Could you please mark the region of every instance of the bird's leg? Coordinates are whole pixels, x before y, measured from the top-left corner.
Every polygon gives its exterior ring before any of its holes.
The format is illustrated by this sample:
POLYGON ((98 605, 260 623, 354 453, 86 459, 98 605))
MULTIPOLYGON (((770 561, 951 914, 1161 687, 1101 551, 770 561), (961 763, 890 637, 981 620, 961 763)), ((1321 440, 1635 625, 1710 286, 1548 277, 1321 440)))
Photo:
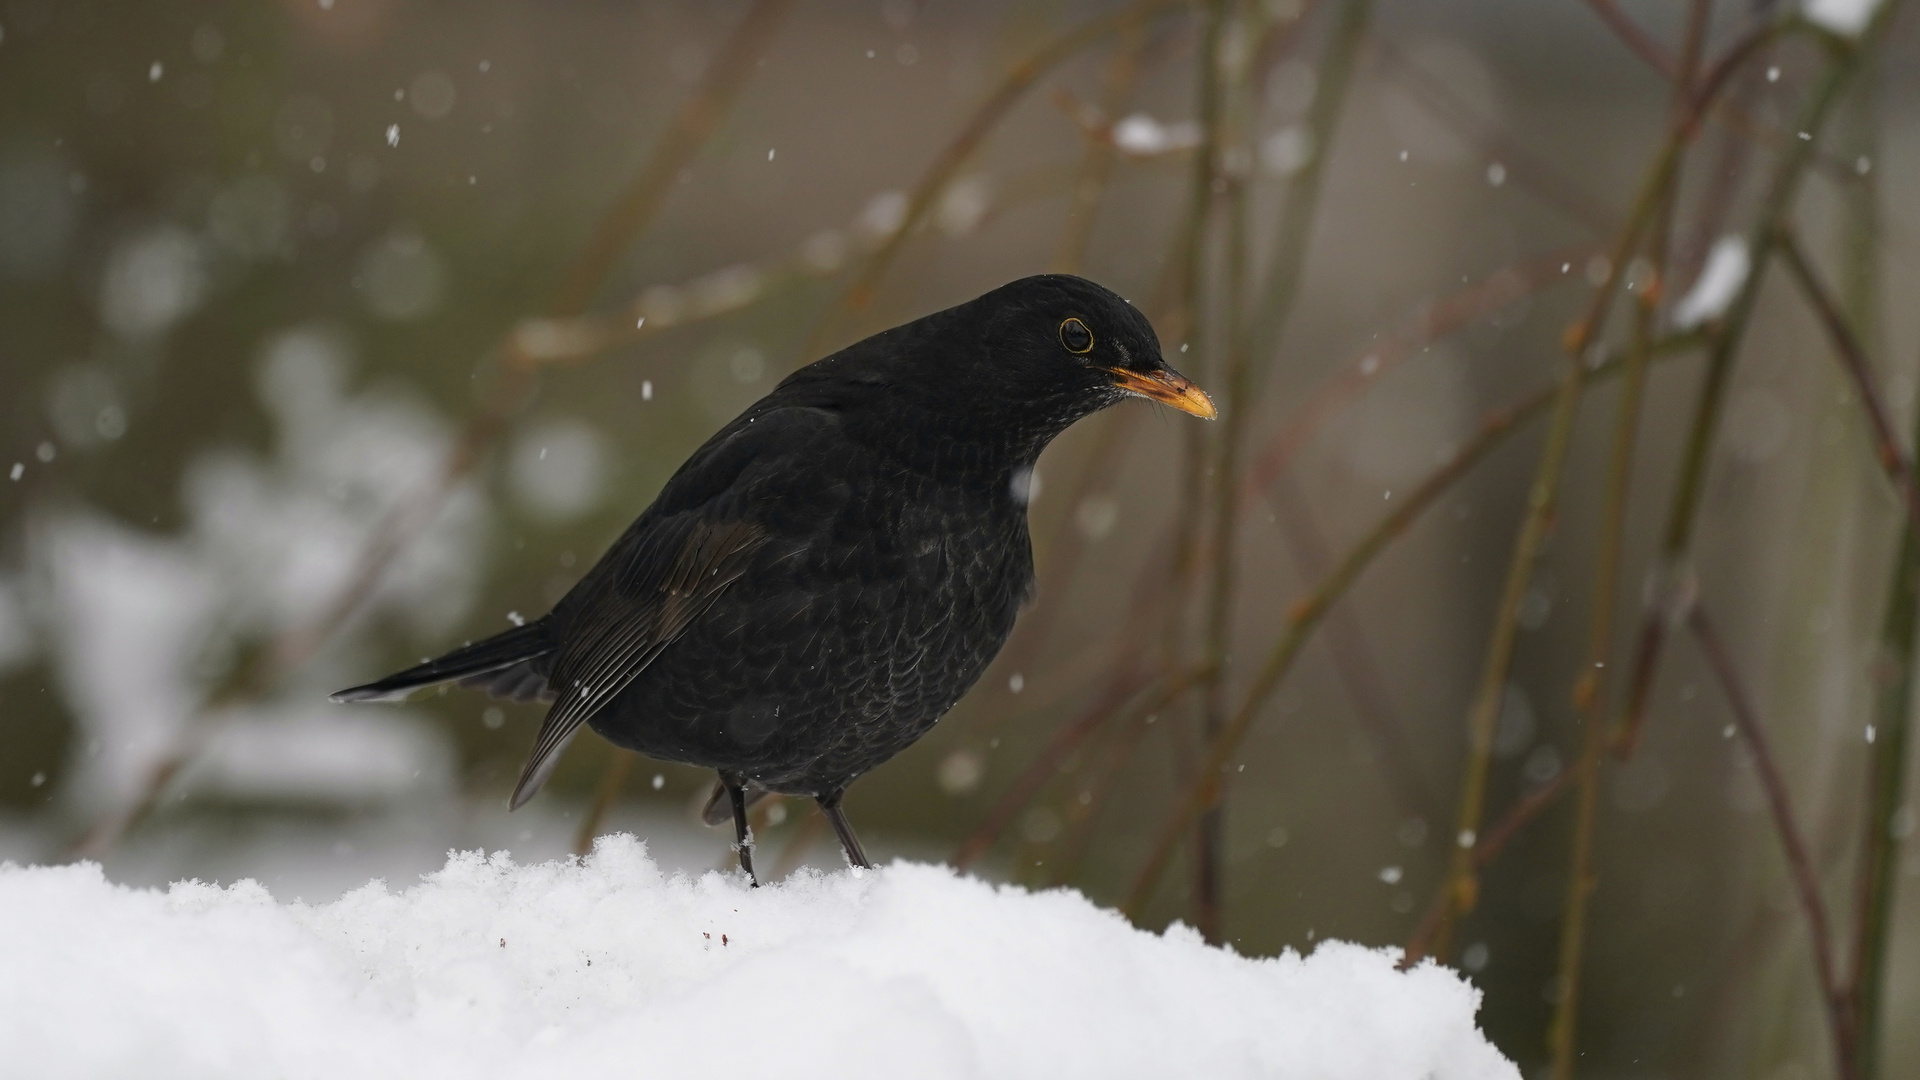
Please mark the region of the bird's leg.
POLYGON ((841 807, 842 791, 834 791, 818 797, 819 806, 833 828, 843 848, 844 853, 850 865, 871 870, 873 865, 866 855, 841 807))
POLYGON ((736 836, 734 847, 742 869, 748 876, 752 887, 758 888, 759 884, 752 863, 753 840, 747 817, 747 802, 742 781, 737 777, 722 773, 721 780, 730 801, 736 836))

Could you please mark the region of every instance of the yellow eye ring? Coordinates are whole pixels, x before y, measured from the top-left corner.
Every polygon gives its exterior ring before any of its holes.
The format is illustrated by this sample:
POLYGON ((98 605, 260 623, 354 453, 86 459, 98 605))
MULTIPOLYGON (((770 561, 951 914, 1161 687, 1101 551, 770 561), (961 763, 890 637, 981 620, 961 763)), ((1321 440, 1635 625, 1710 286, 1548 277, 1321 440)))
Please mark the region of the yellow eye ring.
POLYGON ((1060 323, 1059 334, 1062 345, 1071 353, 1082 355, 1090 353, 1094 346, 1094 338, 1087 326, 1079 318, 1069 318, 1060 323))

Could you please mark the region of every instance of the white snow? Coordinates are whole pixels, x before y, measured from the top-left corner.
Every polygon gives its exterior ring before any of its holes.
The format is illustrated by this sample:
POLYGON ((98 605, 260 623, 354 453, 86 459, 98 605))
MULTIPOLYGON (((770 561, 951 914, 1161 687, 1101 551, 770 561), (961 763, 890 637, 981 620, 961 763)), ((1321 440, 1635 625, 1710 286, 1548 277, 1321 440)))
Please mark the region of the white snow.
POLYGON ((1154 156, 1192 148, 1198 145, 1201 139, 1200 127, 1192 122, 1163 123, 1147 113, 1133 113, 1113 124, 1111 137, 1115 146, 1125 153, 1140 156, 1154 156))
POLYGON ((251 880, 225 888, 185 881, 164 892, 112 885, 95 865, 0 868, 0 1039, 10 1070, 37 1077, 459 1077, 699 1077, 741 1072, 824 1077, 1310 1077, 1316 1080, 1518 1080, 1519 1073, 1474 1028, 1479 993, 1452 971, 1431 965, 1396 972, 1393 951, 1324 942, 1310 955, 1255 959, 1208 947, 1185 928, 1150 935, 1068 890, 1034 893, 958 877, 946 869, 900 862, 875 872, 809 873, 754 891, 734 875, 665 876, 630 836, 604 839, 589 860, 517 866, 505 855, 458 854, 416 886, 396 892, 376 880, 325 906, 278 902, 251 880))
POLYGON ((1836 34, 1852 37, 1857 36, 1865 29, 1881 6, 1881 0, 1806 0, 1803 13, 1808 20, 1836 34))
POLYGON ((1751 257, 1745 240, 1736 234, 1720 238, 1709 253, 1705 265, 1690 291, 1677 303, 1673 311, 1673 324, 1680 329, 1689 329, 1722 316, 1745 283, 1751 267, 1751 257))
MULTIPOLYGON (((275 335, 264 348, 257 389, 278 433, 270 456, 217 444, 187 464, 181 500, 189 525, 176 535, 141 529, 80 505, 53 504, 30 519, 20 604, 6 603, 15 590, 0 580, 0 666, 12 655, 9 608, 28 620, 29 643, 45 649, 78 730, 59 795, 87 816, 132 796, 196 723, 211 721, 220 730, 204 759, 180 781, 238 797, 279 792, 297 799, 316 798, 330 788, 345 803, 449 788, 455 762, 443 733, 418 721, 388 714, 343 720, 347 710, 323 704, 325 689, 352 677, 341 651, 322 654, 282 696, 244 714, 209 718, 202 705, 240 649, 318 618, 353 573, 364 545, 392 507, 417 494, 446 458, 455 432, 432 408, 397 386, 351 387, 351 347, 336 331, 312 326, 275 335)), ((476 482, 462 483, 370 599, 368 614, 400 624, 419 642, 440 642, 469 608, 480 584, 491 512, 476 482)))

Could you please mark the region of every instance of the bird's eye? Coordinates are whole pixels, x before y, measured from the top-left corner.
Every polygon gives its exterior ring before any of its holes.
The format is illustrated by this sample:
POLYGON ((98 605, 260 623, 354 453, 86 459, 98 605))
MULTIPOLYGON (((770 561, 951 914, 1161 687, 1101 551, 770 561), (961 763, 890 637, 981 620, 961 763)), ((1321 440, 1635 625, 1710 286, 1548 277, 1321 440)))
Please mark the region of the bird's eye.
POLYGON ((1070 352, 1076 354, 1086 354, 1092 350, 1094 342, 1093 335, 1086 325, 1078 318, 1069 318, 1060 324, 1059 333, 1062 344, 1070 352))

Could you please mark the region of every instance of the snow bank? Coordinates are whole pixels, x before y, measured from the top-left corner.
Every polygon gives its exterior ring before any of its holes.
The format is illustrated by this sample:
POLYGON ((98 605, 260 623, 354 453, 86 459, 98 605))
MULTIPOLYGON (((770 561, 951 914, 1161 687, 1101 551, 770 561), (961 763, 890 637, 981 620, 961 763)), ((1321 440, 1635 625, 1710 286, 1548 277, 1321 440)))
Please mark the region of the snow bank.
POLYGON ((1189 930, 1149 935, 1070 891, 1034 893, 957 877, 943 868, 901 863, 870 873, 811 874, 753 892, 732 875, 665 876, 637 840, 604 839, 590 860, 517 866, 505 855, 453 854, 444 869, 398 894, 375 881, 328 905, 278 904, 260 885, 179 883, 164 892, 112 885, 95 866, 0 868, 0 1047, 10 1072, 38 1077, 547 1077, 707 1077, 732 1073, 835 1077, 1267 1077, 1470 1080, 1519 1077, 1473 1026, 1479 994, 1449 970, 1428 965, 1400 974, 1389 951, 1326 942, 1310 955, 1251 960, 1203 945, 1189 930))

